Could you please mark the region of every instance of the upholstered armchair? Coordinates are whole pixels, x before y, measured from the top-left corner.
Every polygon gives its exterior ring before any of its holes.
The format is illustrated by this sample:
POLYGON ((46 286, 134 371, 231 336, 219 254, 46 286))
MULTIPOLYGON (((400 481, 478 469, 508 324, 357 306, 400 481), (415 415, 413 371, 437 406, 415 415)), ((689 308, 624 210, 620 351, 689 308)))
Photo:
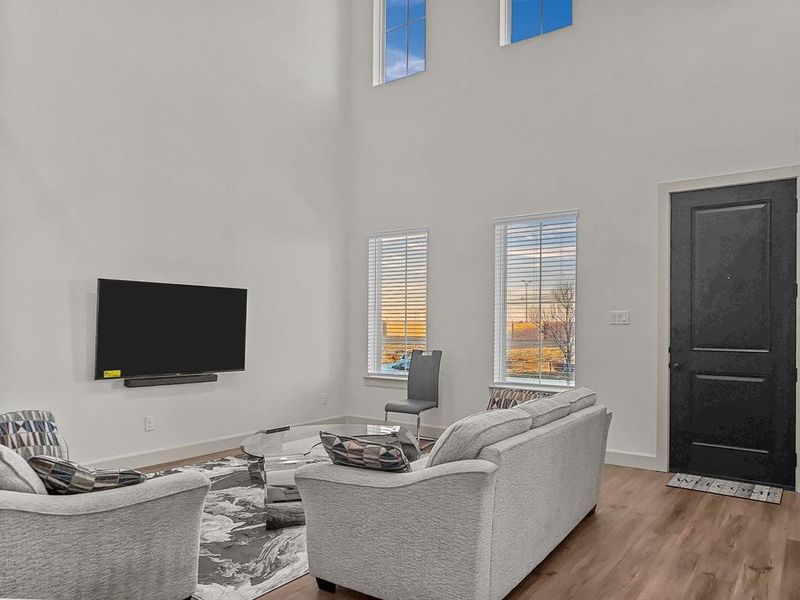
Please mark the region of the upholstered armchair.
POLYGON ((185 472, 148 480, 140 484, 97 492, 63 496, 48 495, 35 472, 19 454, 4 445, 0 445, 0 556, 0 598, 63 600, 182 600, 191 597, 197 585, 200 522, 209 482, 202 474, 185 472))

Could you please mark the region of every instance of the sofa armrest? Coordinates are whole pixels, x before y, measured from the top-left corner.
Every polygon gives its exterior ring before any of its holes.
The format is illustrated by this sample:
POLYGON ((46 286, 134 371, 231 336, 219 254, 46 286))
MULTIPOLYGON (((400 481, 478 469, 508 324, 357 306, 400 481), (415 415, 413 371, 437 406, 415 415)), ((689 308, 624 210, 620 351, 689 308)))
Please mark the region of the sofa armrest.
POLYGON ((406 473, 389 473, 328 464, 307 465, 297 470, 295 478, 306 512, 309 569, 312 575, 387 600, 444 600, 448 599, 475 600, 488 597, 492 518, 496 465, 484 460, 464 460, 406 473))
POLYGON ((65 496, 50 496, 0 491, 0 528, 3 532, 4 568, 0 570, 0 597, 99 600, 105 598, 127 599, 172 600, 190 597, 196 588, 200 529, 203 506, 210 483, 203 474, 184 472, 149 480, 137 485, 94 493, 65 496))
POLYGON ((210 484, 205 476, 196 472, 183 472, 151 479, 140 484, 91 493, 64 495, 38 495, 22 493, 3 492, 0 496, 0 511, 19 511, 25 513, 68 516, 87 515, 121 509, 202 487, 207 491, 210 484))

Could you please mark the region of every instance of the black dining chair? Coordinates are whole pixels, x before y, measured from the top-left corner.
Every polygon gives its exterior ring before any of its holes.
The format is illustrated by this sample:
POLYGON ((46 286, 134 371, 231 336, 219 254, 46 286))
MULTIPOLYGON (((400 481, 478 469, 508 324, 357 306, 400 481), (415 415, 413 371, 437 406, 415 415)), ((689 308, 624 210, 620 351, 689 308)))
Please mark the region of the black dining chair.
POLYGON ((407 399, 399 401, 388 402, 385 406, 385 422, 388 422, 388 416, 389 412, 416 415, 417 421, 416 435, 419 440, 420 420, 421 412, 439 407, 439 374, 442 352, 438 350, 427 351, 413 350, 408 374, 407 391, 407 399))

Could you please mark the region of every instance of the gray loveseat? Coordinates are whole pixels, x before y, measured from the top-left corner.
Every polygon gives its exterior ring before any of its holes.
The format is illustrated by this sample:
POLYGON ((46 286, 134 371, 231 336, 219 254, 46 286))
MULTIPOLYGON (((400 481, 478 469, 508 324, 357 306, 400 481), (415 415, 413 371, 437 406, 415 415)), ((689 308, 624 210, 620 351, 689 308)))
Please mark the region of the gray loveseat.
POLYGON ((323 589, 333 590, 337 584, 386 600, 498 600, 504 597, 538 564, 596 507, 611 412, 596 402, 594 393, 584 388, 521 404, 517 407, 482 413, 461 420, 446 430, 427 459, 414 464, 412 473, 386 473, 330 464, 302 466, 294 475, 306 510, 309 569, 323 589))

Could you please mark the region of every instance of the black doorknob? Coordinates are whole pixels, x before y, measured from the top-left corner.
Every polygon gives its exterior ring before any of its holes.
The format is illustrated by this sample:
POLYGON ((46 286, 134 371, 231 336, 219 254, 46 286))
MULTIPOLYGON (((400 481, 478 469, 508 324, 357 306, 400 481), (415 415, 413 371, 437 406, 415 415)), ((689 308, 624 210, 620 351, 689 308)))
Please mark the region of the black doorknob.
POLYGON ((671 364, 671 368, 674 369, 678 369, 680 368, 680 364, 677 362, 675 362, 671 364))

